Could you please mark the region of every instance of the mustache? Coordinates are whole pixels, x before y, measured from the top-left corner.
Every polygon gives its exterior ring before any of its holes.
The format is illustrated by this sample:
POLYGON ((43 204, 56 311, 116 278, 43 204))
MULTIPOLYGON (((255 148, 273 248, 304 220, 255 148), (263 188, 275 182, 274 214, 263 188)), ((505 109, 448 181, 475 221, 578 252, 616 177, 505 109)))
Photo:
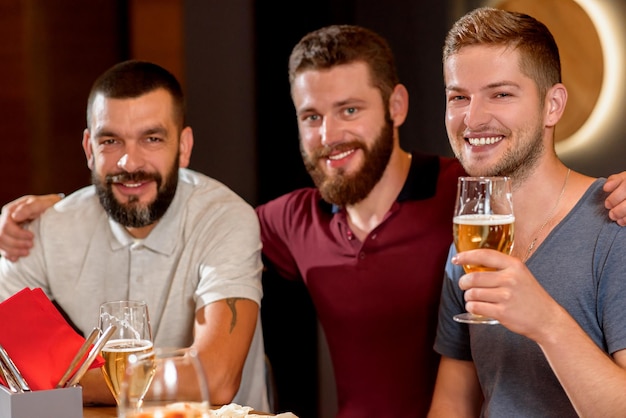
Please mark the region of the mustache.
POLYGON ((120 183, 128 183, 146 181, 159 181, 161 177, 158 173, 150 173, 143 171, 131 172, 133 173, 126 172, 122 172, 114 174, 110 174, 105 176, 105 184, 120 183))

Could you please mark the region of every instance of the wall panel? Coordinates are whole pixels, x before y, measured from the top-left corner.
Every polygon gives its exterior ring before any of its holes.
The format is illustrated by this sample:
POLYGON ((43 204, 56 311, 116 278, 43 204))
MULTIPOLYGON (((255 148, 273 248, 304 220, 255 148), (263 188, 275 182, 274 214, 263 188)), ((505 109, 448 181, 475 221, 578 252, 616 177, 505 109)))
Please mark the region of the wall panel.
POLYGON ((8 180, 0 188, 0 202, 4 203, 26 193, 70 192, 89 183, 90 179, 81 145, 82 133, 85 126, 85 105, 91 82, 105 69, 123 57, 125 53, 121 39, 126 37, 125 1, 93 0, 86 2, 67 0, 48 1, 44 0, 5 0, 0 7, 1 37, 0 58, 4 64, 0 68, 0 111, 4 133, 0 155, 0 176, 8 180))

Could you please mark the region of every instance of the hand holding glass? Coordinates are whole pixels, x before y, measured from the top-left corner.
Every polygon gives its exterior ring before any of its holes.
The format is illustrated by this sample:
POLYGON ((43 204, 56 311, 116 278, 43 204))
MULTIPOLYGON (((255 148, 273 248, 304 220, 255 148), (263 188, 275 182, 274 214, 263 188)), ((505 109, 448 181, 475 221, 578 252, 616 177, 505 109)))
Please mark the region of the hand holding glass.
POLYGON ((148 310, 146 303, 137 301, 116 301, 103 303, 100 307, 100 328, 105 330, 111 323, 118 327, 101 351, 105 361, 102 370, 107 384, 119 405, 120 398, 120 387, 125 371, 126 363, 130 354, 153 352, 153 347, 148 310))
MULTIPOLYGON (((513 213, 511 180, 507 177, 460 177, 458 181, 457 197, 453 221, 453 231, 454 241, 457 252, 480 248, 490 248, 506 254, 510 254, 513 244, 515 218, 513 213)), ((456 321, 474 324, 497 324, 498 320, 468 313, 453 316, 456 321)), ((463 265, 466 274, 473 271, 485 271, 490 269, 483 266, 463 265)))

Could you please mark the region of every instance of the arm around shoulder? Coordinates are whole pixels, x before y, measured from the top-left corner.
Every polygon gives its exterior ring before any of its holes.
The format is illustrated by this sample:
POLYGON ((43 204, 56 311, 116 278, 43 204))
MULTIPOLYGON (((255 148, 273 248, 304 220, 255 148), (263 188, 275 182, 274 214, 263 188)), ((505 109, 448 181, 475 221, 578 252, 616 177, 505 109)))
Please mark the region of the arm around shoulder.
POLYGON ((26 195, 4 205, 0 214, 0 254, 4 257, 11 261, 16 261, 20 258, 28 255, 33 244, 33 233, 24 228, 24 224, 37 218, 47 209, 59 201, 64 196, 61 194, 50 194, 40 196, 26 195))
POLYGON ((620 173, 614 174, 608 177, 604 185, 604 191, 609 193, 605 201, 605 206, 609 211, 609 217, 621 226, 626 226, 626 172, 622 172, 620 173))

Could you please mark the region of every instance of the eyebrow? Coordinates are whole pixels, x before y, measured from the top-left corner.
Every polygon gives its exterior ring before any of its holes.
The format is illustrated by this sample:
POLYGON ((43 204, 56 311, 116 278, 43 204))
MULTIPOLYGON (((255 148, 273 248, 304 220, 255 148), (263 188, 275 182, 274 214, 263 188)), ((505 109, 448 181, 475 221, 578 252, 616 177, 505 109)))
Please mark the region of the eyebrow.
POLYGON ((165 128, 161 126, 156 126, 158 127, 153 127, 145 130, 142 132, 142 136, 149 136, 155 134, 159 134, 164 136, 168 132, 165 128))
MULTIPOLYGON (((366 101, 361 99, 355 98, 348 98, 332 103, 332 109, 338 109, 347 106, 352 106, 361 105, 367 103, 366 101)), ((309 113, 312 112, 318 112, 314 106, 309 106, 298 110, 297 114, 309 113)))
POLYGON ((485 89, 492 89, 502 87, 511 87, 520 88, 520 87, 519 83, 518 83, 511 81, 504 80, 499 82, 493 83, 488 84, 485 89))
MULTIPOLYGON (((508 81, 500 81, 488 84, 488 85, 480 89, 482 91, 491 90, 503 87, 509 87, 520 88, 519 84, 512 81, 508 81)), ((446 91, 453 91, 457 92, 460 91, 462 92, 468 90, 458 86, 453 85, 449 85, 444 87, 446 91)))
MULTIPOLYGON (((154 127, 150 127, 140 132, 140 136, 148 136, 158 134, 165 136, 167 131, 164 127, 160 126, 156 126, 154 127)), ((104 128, 100 130, 96 130, 94 137, 120 137, 117 133, 107 128, 104 128)))

